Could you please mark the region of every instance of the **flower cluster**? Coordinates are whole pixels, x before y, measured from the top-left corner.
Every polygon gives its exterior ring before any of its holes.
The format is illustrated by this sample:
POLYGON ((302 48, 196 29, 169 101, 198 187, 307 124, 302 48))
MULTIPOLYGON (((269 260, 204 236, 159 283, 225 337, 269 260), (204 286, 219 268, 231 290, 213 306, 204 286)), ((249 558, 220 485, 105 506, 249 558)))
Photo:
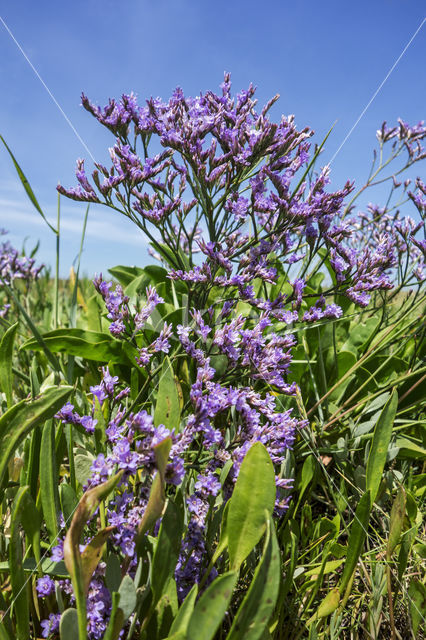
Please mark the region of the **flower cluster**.
MULTIPOLYGON (((96 197, 101 202, 120 209, 149 235, 155 255, 171 266, 169 277, 186 283, 195 291, 215 286, 223 288, 227 297, 239 296, 259 310, 267 311, 282 322, 294 321, 305 297, 306 278, 301 277, 322 248, 327 252, 337 286, 325 295, 342 294, 360 306, 368 305, 372 291, 389 289, 391 285, 391 272, 396 263, 396 240, 392 234, 382 234, 374 248, 356 246, 357 226, 343 221, 344 200, 354 188, 349 181, 340 191, 326 191, 329 181, 329 168, 325 167, 309 181, 306 166, 310 159, 309 129, 297 130, 293 117, 282 117, 278 125, 270 121, 268 113, 278 96, 269 101, 259 113, 256 109, 254 86, 232 97, 230 75, 225 74, 221 95, 210 91, 194 98, 186 96, 177 88, 168 102, 153 98, 141 107, 134 94, 123 95, 121 101, 111 100, 103 110, 83 95, 83 106, 102 124, 117 136, 116 144, 110 151, 112 166, 110 170, 98 164, 90 182, 84 173, 82 162, 78 160, 77 175, 79 186, 76 190, 59 187, 60 192, 70 197, 91 201, 96 197), (290 280, 295 282, 293 294, 267 297, 267 284, 275 284, 284 264, 290 280), (158 137, 165 151, 152 157, 147 154, 148 142, 153 135, 158 137), (165 253, 149 226, 157 227, 170 250, 165 253), (195 251, 201 251, 204 260, 194 263, 195 251), (138 154, 137 141, 143 145, 143 156, 138 154)), ((391 141, 407 150, 410 165, 425 157, 421 143, 426 134, 422 122, 413 128, 400 120, 398 126, 391 129, 384 124, 377 136, 381 144, 391 141)), ((302 316, 308 321, 322 317, 338 317, 339 310, 320 303, 302 316)), ((123 332, 123 318, 119 317, 111 330, 123 332)), ((418 195, 411 195, 416 205, 424 206, 418 195)))
MULTIPOLYGON (((37 278, 44 267, 43 263, 37 266, 35 258, 30 258, 21 254, 7 241, 0 242, 0 288, 5 285, 10 286, 16 280, 24 281, 28 287, 37 278)), ((10 304, 5 302, 0 307, 0 319, 6 316, 10 308, 10 304)), ((0 236, 4 235, 8 232, 0 228, 0 236)))
MULTIPOLYGON (((225 75, 220 94, 208 92, 192 99, 177 88, 168 102, 153 98, 141 107, 133 93, 100 109, 83 96, 83 106, 117 138, 110 152, 111 168, 98 164, 90 176, 86 175, 82 159, 77 162, 77 188, 58 190, 72 199, 104 203, 132 219, 150 238, 152 252, 167 267, 167 279, 158 290, 149 285, 143 306, 135 306, 122 287, 97 277, 93 284, 104 301, 112 335, 119 338, 133 355, 130 390, 121 379, 121 371, 103 367, 100 384, 90 387, 91 405, 84 416, 68 402, 56 417, 104 443, 102 453, 97 449, 86 488, 98 485, 122 469, 121 481, 106 508, 105 519, 114 528, 109 540, 131 574, 136 571, 138 530, 145 513, 156 468, 155 447, 170 438, 171 448, 165 475, 167 496, 183 496, 186 526, 175 575, 180 600, 203 575, 205 584, 215 575, 206 576, 209 525, 232 494, 244 456, 253 444, 260 441, 268 451, 276 473, 275 517, 282 517, 288 505, 293 480, 283 475, 284 463, 300 429, 308 425, 289 408, 300 391, 291 379, 292 354, 297 342, 297 323, 338 321, 343 315, 342 295, 361 308, 369 304, 372 292, 390 290, 404 251, 410 254, 419 281, 424 262, 425 242, 418 237, 423 224, 371 206, 367 213, 349 217, 353 206, 344 204, 355 187, 350 181, 336 191, 329 190, 329 166, 313 173, 318 152, 310 153, 311 129, 298 130, 291 115, 273 124, 268 114, 278 95, 257 111, 254 86, 232 97, 229 73, 225 75), (150 393, 161 387, 161 373, 164 360, 172 387, 175 375, 179 406, 173 423, 161 424, 150 393), (149 155, 149 141, 156 136, 164 151, 149 155), (170 289, 173 304, 164 301, 170 289), (184 319, 176 322, 178 306, 184 319)), ((88 599, 88 616, 92 639, 105 630, 111 609, 101 562, 91 582, 88 599)), ((388 142, 407 150, 409 166, 425 156, 421 144, 426 132, 422 124, 412 128, 402 122, 393 130, 384 125, 378 137, 381 146, 388 142)), ((419 179, 413 192, 403 189, 423 216, 426 190, 419 179)), ((36 587, 43 598, 51 592, 52 583, 41 578, 36 587)), ((70 582, 63 581, 60 587, 69 594, 70 582)))

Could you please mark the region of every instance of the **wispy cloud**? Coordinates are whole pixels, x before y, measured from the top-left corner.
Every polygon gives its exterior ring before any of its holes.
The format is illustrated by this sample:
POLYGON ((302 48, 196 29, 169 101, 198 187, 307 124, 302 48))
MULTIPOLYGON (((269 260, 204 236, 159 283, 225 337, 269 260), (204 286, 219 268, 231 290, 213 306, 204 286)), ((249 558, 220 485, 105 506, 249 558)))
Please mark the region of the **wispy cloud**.
MULTIPOLYGON (((116 223, 108 219, 109 211, 100 220, 99 211, 89 216, 86 235, 104 241, 109 241, 115 243, 124 243, 139 246, 148 244, 146 239, 140 230, 123 219, 116 223)), ((7 229, 8 225, 20 225, 31 226, 39 228, 46 227, 45 222, 36 211, 30 212, 26 204, 5 198, 0 198, 0 226, 7 229)), ((67 232, 80 235, 82 230, 83 214, 63 207, 61 219, 61 229, 67 232)), ((56 220, 50 216, 46 216, 53 226, 56 226, 56 220)))

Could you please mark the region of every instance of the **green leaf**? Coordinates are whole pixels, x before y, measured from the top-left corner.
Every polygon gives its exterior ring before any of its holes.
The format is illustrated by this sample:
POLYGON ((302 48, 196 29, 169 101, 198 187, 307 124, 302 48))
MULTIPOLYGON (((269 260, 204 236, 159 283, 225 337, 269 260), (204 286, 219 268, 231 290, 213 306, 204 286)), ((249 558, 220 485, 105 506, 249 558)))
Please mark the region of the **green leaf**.
POLYGON ((40 513, 36 506, 36 504, 32 497, 28 486, 20 487, 15 497, 15 501, 17 505, 17 515, 32 545, 36 563, 40 563, 40 530, 42 523, 42 518, 40 513))
POLYGON ((350 323, 347 340, 341 347, 342 350, 349 349, 350 351, 354 349, 356 354, 359 350, 362 354, 374 336, 380 324, 380 317, 378 313, 365 321, 360 321, 359 317, 350 323))
POLYGON ((391 397, 384 407, 377 422, 374 432, 366 468, 366 489, 370 491, 372 503, 375 502, 381 481, 384 467, 386 460, 387 452, 392 434, 393 424, 396 413, 398 402, 398 396, 395 390, 391 397))
POLYGON ((251 583, 242 603, 239 607, 226 640, 256 640, 260 639, 274 610, 278 595, 281 572, 281 559, 273 521, 269 518, 262 559, 256 569, 251 583))
POLYGON ((395 446, 399 448, 398 458, 412 458, 418 460, 422 460, 426 459, 426 449, 418 445, 407 438, 401 437, 397 437, 395 441, 395 446))
POLYGON ((179 396, 172 366, 169 358, 167 355, 164 360, 160 374, 157 397, 154 416, 154 422, 156 426, 163 424, 166 428, 178 431, 180 422, 180 407, 179 396))
POLYGON ((12 392, 12 385, 13 381, 12 372, 12 364, 13 346, 16 333, 19 324, 18 322, 9 327, 2 337, 0 344, 0 387, 6 395, 7 405, 10 409, 13 403, 12 392))
POLYGON ((91 469, 94 459, 91 455, 79 454, 74 457, 75 475, 78 482, 83 486, 91 475, 91 469))
POLYGON ((354 517, 349 536, 347 556, 342 575, 339 591, 341 595, 344 593, 351 579, 357 565, 360 554, 363 546, 367 531, 372 503, 370 490, 368 490, 361 498, 357 506, 354 517))
POLYGON ((188 625, 193 612, 198 592, 198 584, 195 583, 191 589, 180 607, 171 627, 169 633, 171 638, 174 634, 183 633, 183 638, 187 631, 188 625))
POLYGON ((120 560, 117 554, 110 553, 107 560, 106 564, 105 579, 107 587, 111 594, 118 591, 122 580, 120 560))
POLYGON ((68 527, 78 503, 78 499, 73 488, 67 482, 62 482, 59 488, 59 493, 61 508, 63 515, 66 527, 68 527))
POLYGON ((26 192, 28 197, 33 205, 46 223, 51 230, 57 235, 57 230, 51 225, 45 216, 27 179, 13 154, 3 137, 0 134, 0 138, 7 150, 12 160, 21 182, 26 192))
POLYGON ((78 624, 78 620, 77 611, 75 608, 70 608, 65 610, 61 616, 60 621, 59 629, 60 635, 60 640, 76 640, 76 632, 78 624))
POLYGON ((330 615, 336 610, 339 605, 340 600, 340 596, 339 589, 336 587, 331 590, 323 599, 314 615, 308 620, 307 624, 309 625, 321 618, 326 617, 330 615))
POLYGON ((266 449, 260 442, 256 442, 249 449, 242 463, 230 503, 227 519, 228 546, 231 568, 237 569, 259 541, 265 531, 266 525, 265 511, 271 516, 275 503, 276 492, 275 479, 275 474, 272 462, 266 449))
POLYGON ((27 584, 27 579, 24 572, 23 565, 23 555, 22 542, 20 534, 20 526, 25 499, 26 491, 21 489, 16 495, 12 506, 10 530, 9 553, 10 579, 13 599, 16 624, 16 634, 18 640, 30 640, 29 607, 27 584))
POLYGON ((418 531, 417 526, 413 526, 408 530, 404 533, 401 539, 401 543, 400 550, 398 556, 398 579, 400 583, 403 578, 408 562, 409 555, 413 544, 416 538, 417 532, 418 531))
POLYGON ((120 594, 116 592, 112 594, 112 608, 108 625, 103 640, 118 640, 119 636, 124 624, 124 614, 122 610, 119 606, 120 602, 120 594))
POLYGON ((214 580, 201 597, 196 605, 189 622, 187 633, 187 640, 212 640, 222 621, 231 600, 232 594, 237 581, 238 576, 237 572, 231 571, 220 576, 214 580))
POLYGON ((29 447, 26 482, 29 485, 31 494, 35 501, 37 498, 39 486, 39 470, 40 454, 42 430, 42 426, 37 426, 33 431, 30 437, 31 438, 29 447))
POLYGON ((152 577, 151 584, 153 595, 153 606, 158 602, 165 586, 169 579, 173 577, 179 555, 181 544, 183 524, 180 511, 173 502, 169 499, 167 505, 161 524, 158 536, 158 541, 155 550, 152 562, 152 577))
POLYGON ((173 621, 178 611, 178 603, 176 583, 174 578, 170 578, 166 583, 163 589, 163 592, 156 606, 147 628, 147 637, 151 638, 152 637, 164 638, 168 635, 173 621))
POLYGON ((390 560, 394 550, 400 539, 405 517, 405 512, 406 496, 403 487, 401 486, 396 496, 391 510, 390 521, 390 527, 386 553, 387 560, 390 560))
POLYGON ((228 545, 227 517, 229 512, 230 500, 228 500, 225 505, 222 516, 221 528, 219 540, 212 559, 212 565, 216 562, 228 545))
POLYGON ((411 619, 411 624, 414 636, 416 637, 421 623, 426 616, 426 589, 425 585, 415 578, 412 578, 410 582, 408 590, 410 615, 411 619))
MULTIPOLYGON (((116 280, 124 287, 131 283, 134 279, 138 277, 144 273, 144 269, 140 267, 133 266, 133 267, 121 265, 116 266, 108 269, 108 271, 113 277, 116 280)), ((149 280, 147 284, 150 284, 149 280)))
POLYGON ((51 419, 44 424, 42 435, 40 455, 40 495, 44 518, 48 532, 50 541, 53 543, 56 539, 59 531, 57 521, 59 509, 59 495, 58 491, 59 477, 57 471, 55 451, 55 422, 51 419))
MULTIPOLYGON (((28 558, 23 561, 23 568, 25 572, 33 574, 39 570, 41 573, 50 575, 59 578, 69 578, 69 574, 63 561, 58 562, 54 562, 49 559, 42 560, 41 564, 40 566, 34 558, 28 558)), ((0 562, 0 572, 6 572, 10 571, 10 564, 8 560, 4 562, 0 562)))
POLYGON ((298 478, 297 487, 299 497, 295 508, 295 512, 297 511, 305 495, 306 491, 308 487, 312 481, 315 475, 316 463, 314 455, 308 455, 305 460, 300 474, 300 478, 298 478))
MULTIPOLYGON (((42 334, 43 341, 50 351, 55 352, 63 352, 70 355, 100 362, 110 362, 116 364, 134 364, 134 359, 137 355, 137 350, 129 344, 116 340, 108 334, 99 332, 85 330, 77 328, 70 328, 66 329, 59 329, 42 334)), ((28 350, 40 351, 42 347, 36 339, 31 338, 22 345, 21 349, 28 350)))
POLYGON ((135 609, 137 600, 137 595, 135 586, 133 581, 127 574, 123 579, 121 583, 119 588, 120 600, 120 608, 123 612, 124 620, 128 619, 135 609))
POLYGON ((33 401, 22 401, 15 405, 0 417, 0 486, 2 484, 8 465, 10 459, 19 445, 24 439, 36 426, 50 418, 61 408, 72 391, 72 387, 64 386, 63 387, 47 389, 42 396, 33 401))
POLYGON ((11 634, 9 632, 3 621, 0 621, 0 640, 13 640, 13 638, 11 634))

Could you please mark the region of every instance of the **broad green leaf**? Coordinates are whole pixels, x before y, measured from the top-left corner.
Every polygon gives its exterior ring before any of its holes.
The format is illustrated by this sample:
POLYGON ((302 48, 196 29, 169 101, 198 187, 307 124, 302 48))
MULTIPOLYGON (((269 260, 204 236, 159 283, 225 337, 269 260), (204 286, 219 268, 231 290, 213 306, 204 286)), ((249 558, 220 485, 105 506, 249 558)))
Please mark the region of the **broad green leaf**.
POLYGON ((173 622, 169 632, 169 637, 172 637, 174 634, 181 633, 185 636, 191 616, 193 612, 198 592, 198 585, 196 582, 187 595, 180 608, 173 622))
POLYGON ((307 623, 309 625, 318 619, 326 617, 332 614, 336 610, 339 605, 340 601, 340 596, 339 589, 336 587, 331 590, 325 597, 319 606, 315 614, 311 617, 307 623))
POLYGON ((410 439, 402 437, 397 437, 395 441, 395 446, 399 448, 398 458, 412 458, 418 460, 426 460, 426 449, 411 441, 410 439))
MULTIPOLYGON (((334 573, 343 563, 345 559, 337 559, 339 560, 334 560, 324 563, 322 574, 325 575, 332 572, 334 573)), ((314 568, 304 572, 303 574, 305 577, 316 576, 318 575, 321 567, 320 565, 314 568)), ((344 556, 347 550, 345 546, 341 549, 344 550, 344 556)), ((332 553, 333 546, 329 549, 332 553)))
POLYGON ((125 294, 132 298, 139 294, 145 294, 146 288, 150 285, 154 284, 157 288, 157 292, 165 299, 163 292, 158 291, 158 286, 167 283, 167 271, 163 268, 155 265, 151 265, 144 268, 141 273, 125 286, 125 294))
POLYGON ((78 499, 73 488, 67 482, 62 482, 59 488, 60 501, 61 507, 66 527, 68 528, 69 525, 75 510, 78 504, 78 499))
POLYGON ((400 539, 405 517, 405 512, 406 496, 403 487, 401 486, 396 496, 392 506, 390 518, 390 527, 386 553, 387 560, 390 560, 394 550, 400 539))
POLYGON ((108 269, 108 271, 113 277, 116 280, 124 287, 131 283, 134 279, 140 276, 144 273, 144 269, 140 267, 133 266, 133 267, 121 265, 116 266, 108 269))
MULTIPOLYGON (((25 572, 33 574, 39 570, 43 574, 47 574, 60 579, 69 578, 69 574, 63 561, 58 562, 54 562, 47 558, 42 561, 40 566, 34 558, 28 558, 23 561, 22 566, 25 572)), ((0 572, 10 572, 10 565, 9 561, 0 562, 0 572)))
POLYGON ((153 604, 158 602, 165 586, 169 579, 173 577, 181 546, 183 524, 180 512, 174 503, 169 499, 162 519, 158 537, 158 542, 156 546, 152 562, 152 573, 151 586, 153 594, 153 604))
POLYGON ((276 493, 275 474, 272 462, 266 449, 260 442, 256 442, 249 449, 242 463, 230 503, 227 519, 228 548, 231 567, 237 569, 259 541, 265 531, 266 525, 265 511, 271 516, 275 503, 276 493))
POLYGON ((227 611, 238 576, 237 572, 231 571, 220 576, 214 580, 201 597, 197 603, 189 621, 187 632, 187 640, 212 640, 223 619, 225 612, 227 611))
POLYGON ((342 345, 341 349, 344 350, 348 348, 351 352, 352 348, 363 353, 365 349, 375 334, 380 324, 380 317, 378 314, 369 318, 365 321, 362 321, 358 318, 350 323, 347 341, 342 345))
POLYGON ((18 322, 9 327, 2 337, 0 344, 0 389, 5 393, 8 407, 10 409, 13 403, 12 394, 12 385, 13 381, 12 372, 12 360, 14 340, 19 323, 18 322))
POLYGON ((55 427, 54 420, 50 419, 45 424, 43 428, 42 435, 40 455, 40 495, 44 518, 48 532, 50 541, 53 543, 57 538, 59 530, 58 526, 59 496, 58 490, 59 478, 57 471, 55 451, 55 427))
POLYGON ((78 634, 77 630, 78 626, 78 619, 77 610, 74 608, 70 608, 65 610, 61 616, 60 621, 59 629, 60 635, 60 640, 78 640, 78 634))
POLYGON ((118 592, 121 582, 122 578, 121 573, 121 566, 119 556, 113 553, 109 553, 106 564, 105 577, 106 584, 111 594, 114 592, 118 592))
POLYGON ((125 575, 120 585, 118 593, 120 594, 120 602, 119 606, 123 613, 124 621, 128 619, 135 609, 137 601, 137 595, 135 586, 133 581, 129 575, 125 575))
POLYGON ((416 638, 422 621, 424 622, 426 615, 426 589, 425 585, 415 578, 411 578, 408 590, 409 602, 409 609, 410 613, 412 630, 416 638))
MULTIPOLYGON (((51 352, 64 352, 71 355, 99 362, 105 362, 129 364, 134 364, 134 359, 137 355, 137 350, 129 344, 116 340, 109 334, 75 328, 70 328, 66 329, 59 329, 45 333, 42 336, 44 342, 51 352)), ((22 345, 21 349, 38 351, 42 348, 36 339, 31 338, 22 345)))
POLYGON ((91 455, 77 454, 74 459, 75 473, 76 478, 79 483, 83 486, 91 475, 91 469, 94 459, 91 455))
POLYGON ((275 531, 275 526, 272 519, 269 518, 266 538, 262 558, 256 569, 252 580, 244 599, 237 612, 226 640, 256 640, 260 639, 274 610, 278 595, 281 573, 281 558, 275 531))
POLYGON ((398 396, 395 390, 391 397, 384 407, 377 422, 374 432, 366 468, 366 489, 370 491, 372 504, 375 502, 381 481, 384 467, 386 460, 387 452, 392 434, 393 424, 396 413, 398 402, 398 396))
POLYGON ((178 431, 180 420, 180 404, 178 391, 172 366, 169 357, 166 356, 160 373, 157 397, 154 416, 154 422, 156 426, 163 424, 167 429, 178 431))
POLYGON ((8 462, 17 448, 27 435, 38 425, 50 418, 61 408, 72 391, 72 387, 66 386, 56 388, 51 388, 45 391, 42 396, 33 401, 22 401, 15 405, 0 417, 0 487, 8 466, 8 462))
POLYGON ((173 621, 178 611, 178 603, 176 583, 174 578, 170 578, 163 587, 163 591, 154 611, 147 628, 147 634, 148 638, 155 637, 163 638, 169 635, 169 632, 173 621))
POLYGON ((371 495, 369 489, 361 498, 357 506, 354 517, 349 536, 347 556, 342 575, 339 591, 342 596, 348 585, 357 565, 367 532, 372 504, 371 495))

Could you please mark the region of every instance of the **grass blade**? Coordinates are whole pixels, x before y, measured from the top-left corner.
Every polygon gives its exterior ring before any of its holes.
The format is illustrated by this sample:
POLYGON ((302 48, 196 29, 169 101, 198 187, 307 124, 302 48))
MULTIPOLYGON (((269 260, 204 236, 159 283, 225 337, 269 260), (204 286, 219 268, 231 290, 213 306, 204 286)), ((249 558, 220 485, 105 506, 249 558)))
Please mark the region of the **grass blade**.
POLYGON ((19 323, 18 322, 7 329, 2 338, 0 344, 0 387, 6 395, 7 404, 8 408, 11 408, 13 402, 12 393, 12 385, 13 381, 12 372, 12 360, 14 340, 19 323))
POLYGON ((372 503, 370 490, 368 490, 361 498, 357 506, 349 536, 347 556, 342 575, 339 590, 341 595, 345 592, 350 582, 358 562, 359 557, 363 546, 367 531, 372 503))
POLYGON ((376 424, 366 469, 366 489, 370 491, 372 504, 375 502, 381 481, 392 431, 398 403, 398 396, 395 390, 382 411, 376 424))
POLYGON ((12 152, 1 134, 0 138, 7 150, 12 160, 21 182, 31 202, 48 226, 56 235, 57 231, 49 222, 45 216, 28 181, 12 152))

